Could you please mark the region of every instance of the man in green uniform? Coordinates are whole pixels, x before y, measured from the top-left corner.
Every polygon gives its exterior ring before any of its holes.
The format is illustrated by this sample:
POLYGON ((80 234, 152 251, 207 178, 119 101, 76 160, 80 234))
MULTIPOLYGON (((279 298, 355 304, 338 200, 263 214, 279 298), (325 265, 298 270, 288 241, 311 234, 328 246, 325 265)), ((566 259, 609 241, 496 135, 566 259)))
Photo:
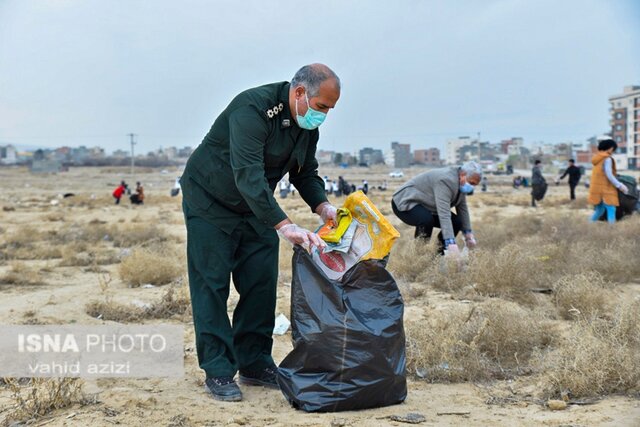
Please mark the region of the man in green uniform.
POLYGON ((239 370, 240 383, 277 388, 276 367, 271 355, 278 271, 278 234, 293 244, 325 246, 317 235, 294 224, 278 205, 273 195, 277 183, 288 172, 290 181, 313 211, 325 221, 335 218, 336 209, 327 200, 322 179, 318 176, 315 155, 319 134, 317 128, 337 102, 340 94, 340 80, 332 70, 321 64, 312 64, 301 68, 291 81, 269 84, 247 90, 236 96, 216 120, 202 142, 190 157, 180 182, 183 190, 183 208, 187 229, 187 251, 189 280, 199 365, 206 373, 205 387, 217 400, 240 401, 243 395, 232 377, 239 370), (240 297, 230 322, 226 311, 231 278, 240 297))

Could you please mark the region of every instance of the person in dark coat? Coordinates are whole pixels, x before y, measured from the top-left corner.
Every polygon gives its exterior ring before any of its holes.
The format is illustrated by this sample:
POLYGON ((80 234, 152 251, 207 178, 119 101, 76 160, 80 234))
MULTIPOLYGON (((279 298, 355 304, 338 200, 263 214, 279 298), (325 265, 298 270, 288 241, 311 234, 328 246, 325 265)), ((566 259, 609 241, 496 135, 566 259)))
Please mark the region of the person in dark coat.
POLYGON ((316 234, 293 223, 273 197, 277 184, 286 174, 312 212, 318 214, 325 223, 336 218, 336 208, 327 201, 323 179, 318 176, 318 163, 315 157, 319 134, 318 129, 331 109, 335 107, 340 94, 340 81, 336 74, 323 64, 311 64, 301 68, 290 82, 280 82, 249 89, 237 95, 215 121, 207 135, 189 158, 180 182, 183 192, 183 209, 187 231, 187 261, 198 361, 205 374, 205 389, 216 399, 226 401, 240 401, 243 396, 233 377, 239 371, 239 383, 277 388, 277 368, 272 357, 272 350, 278 270, 279 236, 294 245, 311 245, 321 248, 326 245, 316 234), (240 297, 230 321, 227 306, 231 277, 240 297))
POLYGON ((535 160, 532 170, 531 187, 532 185, 531 198, 531 206, 536 208, 536 199, 540 200, 544 197, 544 193, 546 190, 546 181, 542 174, 541 160, 535 160))
POLYGON ((575 189, 579 183, 581 176, 581 171, 579 167, 575 166, 575 160, 570 158, 568 167, 563 174, 557 181, 564 179, 568 174, 569 180, 568 179, 570 190, 570 200, 576 200, 575 193, 575 189))

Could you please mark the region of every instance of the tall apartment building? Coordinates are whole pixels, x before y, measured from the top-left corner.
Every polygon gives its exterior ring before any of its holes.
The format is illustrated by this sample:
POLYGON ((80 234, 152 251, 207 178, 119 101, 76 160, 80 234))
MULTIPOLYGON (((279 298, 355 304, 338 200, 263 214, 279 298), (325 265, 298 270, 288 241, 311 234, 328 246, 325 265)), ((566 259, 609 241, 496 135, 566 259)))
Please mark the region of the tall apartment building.
POLYGON ((414 151, 414 159, 415 163, 419 164, 434 165, 440 165, 440 150, 437 148, 429 148, 427 149, 418 149, 414 151))
POLYGON ((359 163, 369 165, 369 166, 384 163, 384 156, 382 150, 369 147, 365 147, 359 151, 359 163))
POLYGON ((447 140, 446 145, 446 157, 445 159, 447 164, 453 165, 461 163, 460 150, 463 147, 471 145, 473 141, 470 137, 466 136, 447 140))
POLYGON ((405 168, 409 167, 412 161, 411 148, 410 144, 402 144, 398 142, 391 142, 391 149, 385 157, 385 163, 396 168, 405 168))
POLYGON ((611 117, 610 121, 612 138, 617 142, 620 155, 619 159, 626 160, 629 169, 640 169, 640 86, 625 86, 622 94, 609 97, 611 117))

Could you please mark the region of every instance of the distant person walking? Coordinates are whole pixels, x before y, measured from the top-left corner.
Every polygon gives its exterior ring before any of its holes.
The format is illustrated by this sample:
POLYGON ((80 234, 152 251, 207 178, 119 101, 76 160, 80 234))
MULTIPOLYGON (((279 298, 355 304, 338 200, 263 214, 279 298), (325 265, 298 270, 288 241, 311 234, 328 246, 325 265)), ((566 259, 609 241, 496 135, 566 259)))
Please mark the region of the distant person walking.
POLYGON ((531 198, 531 206, 536 208, 536 200, 541 201, 544 197, 546 190, 547 186, 546 181, 542 174, 541 160, 535 160, 532 170, 531 187, 532 185, 531 198))
POLYGON ((568 174, 569 180, 568 179, 570 190, 570 200, 576 200, 575 193, 575 189, 579 183, 581 176, 581 171, 579 167, 575 166, 575 160, 570 158, 568 167, 563 174, 557 181, 564 179, 568 174))
POLYGON ((127 189, 127 185, 125 181, 121 181, 120 185, 114 190, 112 194, 115 199, 115 203, 117 206, 120 202, 120 200, 127 189))
POLYGON ((592 222, 599 220, 606 211, 607 222, 613 224, 616 220, 616 208, 619 204, 618 190, 625 194, 629 191, 627 187, 615 178, 616 170, 615 160, 611 157, 617 148, 617 143, 611 139, 607 139, 599 142, 598 147, 598 152, 592 156, 592 164, 593 166, 589 190, 588 203, 594 205, 595 209, 591 219, 592 222))

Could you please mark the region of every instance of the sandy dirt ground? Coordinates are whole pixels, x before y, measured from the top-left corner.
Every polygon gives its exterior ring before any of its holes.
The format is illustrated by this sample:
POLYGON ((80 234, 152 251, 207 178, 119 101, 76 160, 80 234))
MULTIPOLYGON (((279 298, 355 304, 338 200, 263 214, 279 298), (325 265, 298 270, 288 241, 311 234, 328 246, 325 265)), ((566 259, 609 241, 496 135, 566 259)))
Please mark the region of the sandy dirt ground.
MULTIPOLYGON (((102 379, 85 381, 84 392, 97 394, 98 403, 82 406, 77 404, 54 412, 36 421, 32 425, 65 426, 85 425, 96 426, 122 425, 129 426, 245 425, 260 426, 373 426, 406 425, 401 422, 390 420, 390 416, 418 412, 427 419, 419 425, 449 426, 640 426, 640 401, 629 397, 611 396, 589 405, 573 405, 563 411, 551 411, 535 398, 536 384, 526 377, 486 384, 431 384, 409 375, 407 400, 402 404, 383 408, 339 413, 309 414, 291 408, 279 391, 243 386, 244 400, 239 403, 224 403, 213 400, 203 390, 203 373, 197 366, 192 322, 173 319, 144 321, 148 324, 171 323, 185 326, 185 376, 181 379, 102 379)), ((35 176, 20 168, 3 168, 0 173, 3 189, 0 198, 0 232, 4 234, 28 224, 44 229, 53 229, 64 224, 85 223, 96 219, 111 224, 156 224, 180 240, 183 248, 186 237, 180 205, 181 197, 171 198, 168 194, 179 171, 171 169, 166 173, 156 170, 139 171, 134 180, 122 169, 74 168, 64 174, 35 176), (124 200, 120 206, 114 206, 110 193, 122 177, 134 186, 136 178, 145 184, 147 199, 144 206, 133 206, 124 200), (73 192, 75 197, 63 200, 58 195, 73 192)), ((100 272, 77 266, 61 267, 55 259, 22 261, 28 265, 43 271, 45 284, 38 286, 19 286, 0 284, 0 324, 32 323, 94 325, 105 323, 85 313, 85 303, 100 297, 99 275, 111 274, 115 301, 125 303, 135 300, 151 302, 163 295, 163 287, 148 288, 130 288, 118 279, 117 264, 103 265, 100 272)), ((514 216, 528 209, 528 190, 514 190, 507 183, 508 179, 489 176, 489 193, 475 195, 470 203, 473 220, 479 223, 489 220, 503 197, 516 201, 507 211, 514 216)), ((371 198, 402 233, 402 239, 412 238, 412 230, 404 226, 391 214, 389 203, 392 190, 409 177, 390 180, 387 169, 371 170, 356 169, 346 170, 329 169, 319 171, 336 179, 339 173, 357 185, 365 178, 373 188, 387 179, 389 189, 385 192, 373 190, 371 198)), ((423 297, 406 303, 405 319, 420 320, 428 306, 439 308, 454 303, 448 294, 428 289, 423 297)), ((277 312, 289 315, 290 271, 290 249, 283 245, 277 312)), ((557 187, 552 185, 548 196, 538 209, 540 216, 548 209, 569 209, 561 202, 569 196, 566 182, 557 187)), ((298 197, 282 200, 283 207, 300 223, 312 226, 315 220, 298 197)), ((274 336, 274 359, 279 363, 291 349, 291 336, 274 336)), ((0 418, 14 403, 6 387, 0 387, 0 418)), ((586 189, 579 187, 578 197, 586 216, 589 211, 585 203, 586 189)), ((640 295, 639 285, 631 285, 625 290, 633 297, 640 295)), ((0 277, 10 269, 11 261, 1 261, 0 277)), ((230 314, 238 295, 232 294, 229 306, 230 314)), ((421 172, 413 169, 408 175, 421 172)))

